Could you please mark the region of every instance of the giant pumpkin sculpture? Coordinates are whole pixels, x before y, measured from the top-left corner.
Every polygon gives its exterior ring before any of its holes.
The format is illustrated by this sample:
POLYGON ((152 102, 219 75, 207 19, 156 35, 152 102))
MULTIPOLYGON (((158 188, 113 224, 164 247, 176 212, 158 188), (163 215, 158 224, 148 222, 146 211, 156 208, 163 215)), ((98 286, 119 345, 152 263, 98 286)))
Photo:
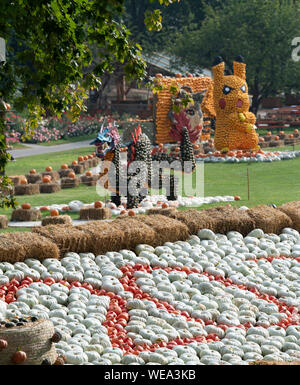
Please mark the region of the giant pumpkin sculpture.
POLYGON ((225 63, 221 57, 217 58, 212 68, 213 76, 213 84, 210 88, 207 97, 203 100, 202 110, 209 112, 210 116, 216 116, 216 127, 214 140, 215 148, 220 151, 225 152, 236 149, 255 151, 259 150, 258 141, 258 136, 255 130, 256 117, 253 113, 249 112, 250 103, 248 93, 248 87, 246 81, 246 65, 242 57, 239 56, 233 63, 233 75, 225 75, 225 63))

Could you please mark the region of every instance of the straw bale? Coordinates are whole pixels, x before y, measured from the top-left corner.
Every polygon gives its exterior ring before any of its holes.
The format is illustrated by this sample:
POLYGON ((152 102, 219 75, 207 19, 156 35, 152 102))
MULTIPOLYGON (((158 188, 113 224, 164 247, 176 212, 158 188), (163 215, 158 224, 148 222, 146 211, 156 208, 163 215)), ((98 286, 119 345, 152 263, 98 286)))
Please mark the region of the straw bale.
POLYGON ((77 164, 82 165, 83 169, 86 170, 89 168, 90 168, 89 165, 88 160, 80 162, 77 164))
POLYGON ((255 228, 255 223, 254 218, 250 217, 247 210, 241 210, 230 205, 221 206, 214 208, 205 210, 207 216, 211 218, 214 222, 214 233, 220 233, 225 234, 230 231, 237 231, 245 236, 255 228))
POLYGON ((15 195, 33 195, 40 194, 40 189, 39 184, 20 184, 15 186, 15 195))
POLYGON ((266 205, 259 205, 255 207, 248 210, 247 211, 250 216, 255 222, 255 227, 262 229, 266 233, 271 233, 280 234, 281 230, 286 227, 292 227, 292 222, 291 218, 282 211, 266 205))
POLYGON ((300 231, 300 201, 295 201, 291 202, 288 202, 278 208, 278 209, 284 213, 289 216, 289 217, 292 221, 292 226, 295 230, 300 231))
POLYGON ((188 227, 191 234, 197 234, 199 230, 205 228, 210 230, 215 231, 216 223, 216 219, 212 218, 211 216, 207 214, 205 210, 200 210, 200 211, 193 209, 178 211, 171 212, 169 216, 182 222, 188 227))
POLYGON ((76 228, 89 235, 92 239, 90 251, 97 255, 106 253, 108 251, 118 251, 121 249, 121 245, 124 244, 124 239, 125 235, 123 231, 119 228, 116 229, 113 225, 113 221, 109 222, 101 221, 92 221, 81 225, 76 226, 76 228))
POLYGON ((69 173, 74 171, 73 169, 69 168, 67 169, 62 169, 58 170, 58 171, 60 178, 62 178, 67 177, 69 173))
POLYGON ((33 208, 29 209, 25 209, 19 208, 14 210, 13 210, 11 218, 12 221, 20 222, 25 221, 25 222, 32 221, 36 221, 41 219, 42 217, 40 210, 33 208))
POLYGON ((47 238, 56 244, 58 247, 62 256, 67 252, 91 252, 92 248, 92 238, 89 233, 85 232, 78 228, 74 226, 63 224, 56 224, 58 225, 53 225, 34 227, 31 231, 47 238))
POLYGON ((99 159, 96 157, 95 157, 91 159, 92 163, 91 161, 92 164, 92 167, 96 167, 99 163, 99 159))
POLYGON ((76 174, 82 174, 84 171, 84 166, 81 164, 74 165, 72 164, 68 166, 70 167, 69 168, 73 170, 75 173, 76 174))
POLYGON ((4 229, 8 227, 8 223, 9 221, 7 216, 5 215, 0 215, 0 229, 4 229))
POLYGON ((156 214, 152 215, 140 216, 136 217, 137 220, 149 226, 156 232, 156 236, 153 245, 162 245, 166 242, 174 242, 180 240, 184 240, 188 239, 189 235, 189 231, 187 226, 183 223, 177 220, 163 215, 156 214))
POLYGON ((112 222, 112 227, 117 231, 121 230, 125 234, 124 241, 120 246, 120 249, 129 249, 134 250, 138 244, 148 244, 152 245, 155 241, 156 237, 156 233, 154 229, 147 225, 139 221, 134 218, 126 216, 128 217, 119 217, 112 222))
POLYGON ((12 263, 19 261, 23 261, 27 258, 35 258, 41 260, 48 258, 58 258, 59 254, 59 250, 57 246, 52 242, 48 239, 43 237, 36 234, 25 232, 16 232, 14 233, 8 233, 0 234, 0 261, 6 261, 12 263))
POLYGON ((45 359, 49 360, 50 364, 54 364, 58 356, 56 351, 55 344, 50 341, 55 331, 53 323, 49 320, 41 319, 35 322, 28 322, 22 326, 17 326, 10 328, 6 328, 4 327, 0 328, 0 339, 5 339, 8 343, 7 349, 1 349, 0 354, 0 365, 15 365, 12 359, 13 354, 20 349, 26 352, 27 357, 25 362, 17 365, 41 365, 45 359))
POLYGON ((30 232, 18 232, 14 233, 6 234, 12 237, 14 241, 22 245, 25 251, 25 258, 34 258, 39 260, 43 260, 47 258, 59 258, 59 250, 56 244, 50 240, 44 237, 34 233, 30 232))
POLYGON ((34 184, 40 182, 42 179, 42 175, 38 173, 39 174, 29 174, 31 173, 25 175, 25 176, 29 184, 34 184))
POLYGON ((59 173, 56 171, 45 171, 41 173, 42 175, 42 179, 45 176, 51 176, 51 180, 59 180, 60 178, 59 173))
POLYGON ((82 183, 87 186, 96 186, 97 184, 98 178, 99 180, 99 175, 95 175, 89 176, 84 175, 82 176, 81 177, 81 183, 82 183))
POLYGON ((106 207, 104 208, 84 207, 80 209, 80 219, 86 220, 90 220, 90 219, 94 220, 98 220, 109 219, 112 217, 112 213, 111 209, 106 207))
POLYGON ((67 224, 72 225, 72 220, 70 216, 68 215, 60 215, 55 217, 48 216, 43 218, 42 221, 42 226, 61 224, 67 224))
POLYGON ((39 184, 40 188, 40 193, 55 193, 61 190, 61 188, 59 184, 55 183, 41 183, 39 184))
POLYGON ((9 177, 14 185, 15 186, 19 184, 20 184, 21 180, 25 178, 25 175, 18 175, 14 176, 9 176, 9 177))
POLYGON ((66 177, 61 179, 61 188, 63 189, 67 188, 71 188, 78 187, 80 184, 80 178, 72 178, 66 177))
POLYGON ((174 218, 176 217, 171 215, 175 215, 175 214, 177 211, 178 210, 174 207, 170 207, 168 208, 152 208, 147 210, 147 214, 150 215, 154 215, 158 214, 161 215, 170 216, 174 217, 174 218))

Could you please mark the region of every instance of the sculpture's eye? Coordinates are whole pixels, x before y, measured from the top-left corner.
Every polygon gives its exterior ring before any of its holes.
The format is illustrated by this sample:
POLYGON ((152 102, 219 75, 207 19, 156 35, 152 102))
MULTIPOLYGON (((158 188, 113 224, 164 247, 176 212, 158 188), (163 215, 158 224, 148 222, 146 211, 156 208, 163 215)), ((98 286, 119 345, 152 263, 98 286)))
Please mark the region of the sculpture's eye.
POLYGON ((227 95, 231 92, 232 88, 228 86, 225 85, 223 89, 223 93, 226 95, 227 95))
POLYGON ((195 115, 195 111, 192 109, 187 109, 187 111, 186 111, 188 115, 192 115, 191 116, 195 115))
POLYGON ((246 91, 246 85, 245 84, 240 88, 243 93, 247 92, 246 91))

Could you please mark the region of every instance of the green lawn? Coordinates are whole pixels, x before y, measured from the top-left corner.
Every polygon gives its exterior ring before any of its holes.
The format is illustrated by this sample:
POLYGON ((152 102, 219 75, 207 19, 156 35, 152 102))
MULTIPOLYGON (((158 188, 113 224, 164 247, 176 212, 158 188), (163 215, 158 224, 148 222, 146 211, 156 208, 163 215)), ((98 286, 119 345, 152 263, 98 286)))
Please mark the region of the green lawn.
MULTIPOLYGON (((292 160, 268 163, 214 164, 204 164, 204 192, 205 196, 230 195, 239 195, 242 199, 231 203, 237 207, 244 205, 251 207, 260 204, 273 204, 280 205, 288 201, 300 200, 300 157, 292 160), (250 201, 248 197, 247 170, 248 168, 250 180, 250 201)), ((73 150, 60 153, 48 154, 19 159, 15 162, 10 163, 7 170, 7 175, 15 175, 27 173, 31 168, 35 168, 38 172, 44 170, 47 165, 51 165, 54 170, 60 168, 61 163, 69 163, 80 155, 90 154, 93 150, 92 145, 91 148, 83 148, 79 150, 73 150)), ((33 206, 37 206, 68 203, 73 200, 79 200, 85 203, 90 203, 96 200, 103 200, 109 197, 109 194, 105 197, 98 195, 95 187, 81 186, 71 189, 66 189, 54 194, 41 194, 33 196, 18 196, 17 200, 19 204, 29 202, 33 206)), ((210 207, 227 204, 228 203, 218 203, 210 205, 203 205, 198 209, 204 209, 210 207)), ((1 209, 0 214, 5 214, 10 216, 12 210, 7 210, 1 209)), ((78 219, 78 214, 71 214, 73 219, 78 219)), ((192 181, 191 176, 185 176, 192 181)), ((48 215, 47 211, 44 215, 48 215)))
POLYGON ((27 173, 34 168, 37 172, 41 172, 45 170, 45 167, 50 166, 55 170, 59 170, 63 163, 71 164, 72 160, 77 160, 78 156, 83 155, 88 155, 94 152, 94 146, 87 147, 49 154, 36 155, 28 157, 21 158, 17 158, 15 162, 9 162, 6 170, 6 174, 11 176, 14 175, 23 175, 27 173))
POLYGON ((91 141, 96 137, 96 133, 93 133, 93 134, 77 136, 75 137, 69 137, 65 139, 61 139, 54 141, 44 142, 38 143, 39 145, 46 146, 51 146, 55 145, 71 143, 83 141, 87 140, 91 140, 91 141))

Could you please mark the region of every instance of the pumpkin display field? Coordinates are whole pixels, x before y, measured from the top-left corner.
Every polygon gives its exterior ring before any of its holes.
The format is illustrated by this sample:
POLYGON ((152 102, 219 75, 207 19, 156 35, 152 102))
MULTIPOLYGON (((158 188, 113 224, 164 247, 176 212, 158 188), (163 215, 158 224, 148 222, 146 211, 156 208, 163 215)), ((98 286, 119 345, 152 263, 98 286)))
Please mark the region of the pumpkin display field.
MULTIPOLYGON (((60 242, 55 235, 55 225, 50 232, 44 231, 27 234, 28 244, 24 249, 24 237, 0 236, 1 248, 7 247, 0 259, 0 338, 1 342, 0 363, 12 341, 6 342, 7 331, 22 330, 31 319, 52 321, 57 338, 51 340, 57 356, 51 358, 52 362, 74 365, 154 364, 169 365, 250 365, 263 362, 300 362, 300 356, 300 288, 299 284, 300 266, 300 233, 295 229, 298 218, 292 207, 299 208, 299 201, 277 209, 259 206, 245 211, 231 207, 203 210, 196 216, 191 212, 195 219, 191 227, 189 211, 163 220, 162 216, 152 215, 129 219, 116 219, 107 227, 119 237, 118 244, 106 243, 104 250, 99 224, 83 227, 68 226, 60 242), (19 245, 18 261, 13 254, 8 261, 6 256, 11 248, 9 239, 19 245), (87 241, 76 244, 72 243, 72 230, 81 231, 87 241), (31 234, 40 238, 40 246, 35 250, 30 241, 31 234), (148 243, 137 243, 136 223, 140 223, 139 239, 145 239, 148 243), (243 233, 228 228, 241 228, 240 217, 245 223, 243 233), (100 238, 97 247, 93 239, 97 233, 100 238), (42 246, 46 239, 53 251, 49 253, 49 246, 42 246), (211 227, 205 228, 205 221, 211 227)), ((18 347, 26 353, 18 363, 12 358, 11 364, 19 365, 32 362, 33 349, 27 351, 25 345, 18 347)), ((62 225, 57 225, 57 234, 62 234, 62 225)))

